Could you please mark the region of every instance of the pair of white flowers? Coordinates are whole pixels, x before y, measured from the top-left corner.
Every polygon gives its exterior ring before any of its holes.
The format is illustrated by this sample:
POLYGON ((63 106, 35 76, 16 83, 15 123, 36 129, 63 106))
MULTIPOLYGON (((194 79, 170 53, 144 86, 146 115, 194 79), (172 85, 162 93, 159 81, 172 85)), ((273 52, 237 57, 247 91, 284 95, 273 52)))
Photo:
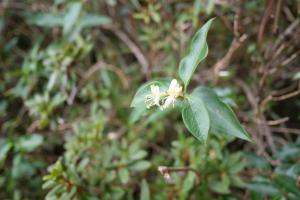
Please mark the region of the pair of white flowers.
POLYGON ((174 108, 175 103, 177 98, 182 95, 182 86, 179 85, 176 79, 173 79, 170 84, 168 90, 165 92, 160 92, 160 87, 154 84, 150 86, 151 94, 146 95, 145 98, 145 102, 146 106, 148 109, 154 106, 158 106, 161 110, 168 108, 171 104, 174 108))

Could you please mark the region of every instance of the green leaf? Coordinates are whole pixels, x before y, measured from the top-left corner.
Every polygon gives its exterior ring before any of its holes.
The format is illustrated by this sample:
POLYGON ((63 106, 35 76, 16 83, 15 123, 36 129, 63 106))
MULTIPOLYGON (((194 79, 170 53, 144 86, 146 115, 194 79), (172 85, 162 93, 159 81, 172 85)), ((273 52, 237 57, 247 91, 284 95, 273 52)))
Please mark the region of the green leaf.
POLYGON ((194 186, 195 180, 196 178, 195 173, 191 172, 187 172, 189 173, 187 174, 185 180, 184 178, 182 190, 181 197, 180 199, 187 199, 188 195, 193 188, 194 186))
POLYGON ((238 176, 240 175, 232 175, 231 173, 230 178, 230 180, 232 185, 238 187, 245 187, 245 183, 246 184, 242 179, 242 178, 238 176))
POLYGON ((74 195, 75 195, 77 191, 77 187, 76 186, 72 186, 74 187, 71 187, 71 190, 65 193, 63 193, 63 195, 59 198, 66 200, 71 200, 75 198, 74 195))
MULTIPOLYGON (((126 191, 122 188, 117 187, 113 187, 111 191, 111 195, 109 198, 102 198, 105 199, 113 199, 120 200, 118 199, 123 199, 125 198, 121 198, 124 196, 125 192, 126 191)), ((105 193, 109 195, 110 195, 109 193, 105 193)))
POLYGON ((27 135, 20 138, 17 145, 17 149, 21 151, 30 152, 34 151, 37 148, 42 145, 44 139, 42 135, 34 134, 30 135, 27 135))
POLYGON ((270 170, 271 168, 271 166, 266 159, 257 155, 253 153, 247 152, 248 153, 244 153, 244 157, 249 161, 249 164, 247 164, 251 167, 257 168, 263 170, 270 170))
POLYGON ((13 145, 12 143, 5 141, 0 140, 0 168, 4 162, 5 161, 10 150, 12 149, 13 145))
POLYGON ((210 89, 206 87, 197 87, 193 92, 193 94, 199 96, 199 98, 201 98, 205 105, 208 111, 210 119, 210 132, 217 134, 226 134, 234 136, 248 141, 252 141, 249 136, 248 134, 241 125, 238 120, 231 108, 226 104, 219 99, 215 92, 210 89))
POLYGON ((42 189, 48 189, 53 188, 56 184, 56 182, 51 180, 48 180, 50 181, 46 181, 42 186, 42 189))
POLYGON ((27 16, 27 19, 29 23, 37 25, 37 26, 48 27, 62 26, 63 25, 63 21, 64 17, 63 15, 56 15, 49 13, 39 13, 39 14, 27 16))
POLYGON ((65 35, 71 32, 71 31, 78 19, 82 8, 82 3, 80 2, 74 2, 69 5, 66 15, 64 16, 63 27, 63 31, 64 35, 65 35))
POLYGON ((300 197, 300 191, 296 184, 297 180, 292 178, 292 177, 282 174, 276 174, 274 178, 275 183, 278 185, 280 189, 294 194, 298 196, 296 197, 300 197))
POLYGON ((228 176, 227 175, 223 175, 222 178, 222 180, 215 180, 210 182, 209 184, 209 188, 214 191, 221 194, 229 194, 230 192, 229 185, 230 187, 230 180, 228 176))
POLYGON ((154 112, 150 113, 145 122, 147 124, 151 123, 155 122, 154 123, 167 117, 167 115, 168 115, 173 111, 177 109, 178 109, 179 103, 181 102, 177 101, 174 108, 169 108, 162 110, 158 109, 157 108, 154 112))
POLYGON ((80 18, 79 24, 82 28, 91 27, 102 25, 110 24, 111 23, 111 19, 109 17, 105 16, 92 14, 87 14, 89 15, 86 15, 80 18))
POLYGON ((58 194, 64 190, 64 186, 62 185, 56 185, 55 187, 50 190, 47 194, 45 198, 47 200, 52 200, 56 198, 57 194, 58 194))
POLYGON ((300 72, 298 72, 294 75, 293 79, 296 80, 300 80, 300 72))
POLYGON ((147 152, 143 150, 139 150, 136 152, 133 153, 135 154, 130 155, 130 159, 133 160, 139 160, 145 158, 147 156, 147 152))
POLYGON ((268 182, 253 181, 251 182, 246 184, 246 188, 250 189, 250 190, 260 194, 267 195, 278 195, 280 192, 276 186, 272 183, 268 182))
POLYGON ((129 175, 129 171, 125 168, 123 168, 119 170, 118 173, 121 183, 124 184, 128 183, 130 174, 129 175))
POLYGON ((229 165, 229 172, 232 174, 236 174, 242 170, 243 170, 246 164, 242 158, 242 153, 241 155, 238 151, 237 153, 230 154, 227 159, 227 161, 229 165))
POLYGON ((192 39, 190 49, 188 53, 181 61, 179 67, 179 75, 182 80, 184 83, 186 88, 199 63, 207 56, 208 52, 208 46, 206 40, 207 34, 213 19, 210 19, 205 25, 201 27, 201 29, 197 31, 197 32, 192 39))
POLYGON ((134 107, 131 113, 130 112, 129 120, 129 124, 133 124, 139 120, 143 115, 147 109, 145 106, 141 106, 139 107, 134 107))
POLYGON ((300 148, 293 144, 289 144, 285 146, 281 149, 276 152, 275 157, 276 158, 281 160, 296 159, 300 157, 300 148))
POLYGON ((15 155, 13 158, 12 164, 13 163, 11 170, 11 175, 13 179, 17 179, 23 177, 28 177, 32 176, 35 172, 34 166, 32 162, 30 162, 24 157, 20 154, 15 155))
POLYGON ((157 80, 146 83, 141 86, 136 93, 132 101, 131 106, 132 107, 144 107, 146 106, 144 100, 145 100, 145 96, 151 93, 150 86, 150 85, 154 84, 160 87, 160 91, 166 91, 168 88, 170 84, 171 80, 169 79, 159 79, 161 80, 157 80))
POLYGON ((150 193, 148 184, 146 180, 144 178, 142 181, 141 187, 140 200, 150 200, 150 193))
POLYGON ((187 128, 198 140, 202 142, 206 142, 208 135, 210 125, 210 121, 208 112, 202 100, 196 94, 192 93, 190 97, 187 98, 186 105, 182 111, 182 116, 184 123, 187 128))
POLYGON ((147 169, 151 166, 151 163, 147 161, 143 160, 141 161, 139 161, 135 163, 131 166, 130 167, 131 170, 136 171, 143 171, 147 169))

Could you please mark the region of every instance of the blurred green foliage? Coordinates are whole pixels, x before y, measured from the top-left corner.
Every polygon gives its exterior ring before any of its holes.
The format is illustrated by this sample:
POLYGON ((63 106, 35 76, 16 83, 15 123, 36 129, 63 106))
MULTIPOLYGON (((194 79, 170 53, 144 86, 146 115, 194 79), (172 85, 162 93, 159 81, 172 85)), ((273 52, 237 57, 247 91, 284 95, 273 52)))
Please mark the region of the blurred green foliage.
POLYGON ((257 169, 261 171, 260 175, 255 176, 252 181, 248 183, 246 187, 252 191, 252 199, 260 199, 268 197, 274 199, 295 199, 295 200, 300 198, 300 192, 299 187, 300 181, 299 177, 300 171, 299 156, 300 158, 300 138, 298 138, 296 142, 284 146, 273 155, 278 162, 274 170, 272 167, 264 158, 251 154, 245 154, 248 158, 250 164, 257 169))

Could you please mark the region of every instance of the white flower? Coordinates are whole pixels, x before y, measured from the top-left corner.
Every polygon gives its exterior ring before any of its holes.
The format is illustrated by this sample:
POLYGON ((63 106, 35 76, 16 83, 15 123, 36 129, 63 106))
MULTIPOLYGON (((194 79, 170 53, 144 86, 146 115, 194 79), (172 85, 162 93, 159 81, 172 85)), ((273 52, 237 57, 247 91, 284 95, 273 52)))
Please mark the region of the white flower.
POLYGON ((182 86, 179 85, 176 79, 173 79, 170 84, 167 92, 160 92, 160 90, 159 86, 155 85, 154 84, 150 85, 150 89, 151 93, 146 95, 145 98, 145 102, 146 106, 148 109, 154 106, 157 106, 162 110, 169 107, 171 104, 174 107, 176 100, 181 94, 182 96, 182 86), (163 105, 160 104, 164 103, 163 104, 163 105))
POLYGON ((146 95, 145 98, 145 102, 146 106, 148 109, 151 108, 151 107, 156 105, 160 107, 160 91, 159 86, 155 85, 152 85, 150 86, 151 94, 146 95))
POLYGON ((177 99, 182 93, 182 86, 179 85, 176 79, 173 79, 170 84, 169 88, 167 92, 167 96, 168 95, 164 103, 163 107, 164 109, 169 107, 171 105, 174 107, 176 101, 176 97, 177 99))
POLYGON ((170 105, 174 105, 172 106, 174 107, 176 100, 177 99, 171 96, 168 96, 165 101, 163 107, 162 105, 163 109, 164 109, 168 108, 170 105))

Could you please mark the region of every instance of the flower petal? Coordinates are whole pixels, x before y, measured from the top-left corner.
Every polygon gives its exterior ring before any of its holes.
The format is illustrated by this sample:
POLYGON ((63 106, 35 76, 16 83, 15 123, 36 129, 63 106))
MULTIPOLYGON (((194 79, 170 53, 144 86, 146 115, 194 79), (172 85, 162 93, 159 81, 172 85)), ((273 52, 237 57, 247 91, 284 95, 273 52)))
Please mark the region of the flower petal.
POLYGON ((174 90, 177 86, 178 84, 176 79, 173 79, 170 84, 169 89, 169 91, 174 90))

